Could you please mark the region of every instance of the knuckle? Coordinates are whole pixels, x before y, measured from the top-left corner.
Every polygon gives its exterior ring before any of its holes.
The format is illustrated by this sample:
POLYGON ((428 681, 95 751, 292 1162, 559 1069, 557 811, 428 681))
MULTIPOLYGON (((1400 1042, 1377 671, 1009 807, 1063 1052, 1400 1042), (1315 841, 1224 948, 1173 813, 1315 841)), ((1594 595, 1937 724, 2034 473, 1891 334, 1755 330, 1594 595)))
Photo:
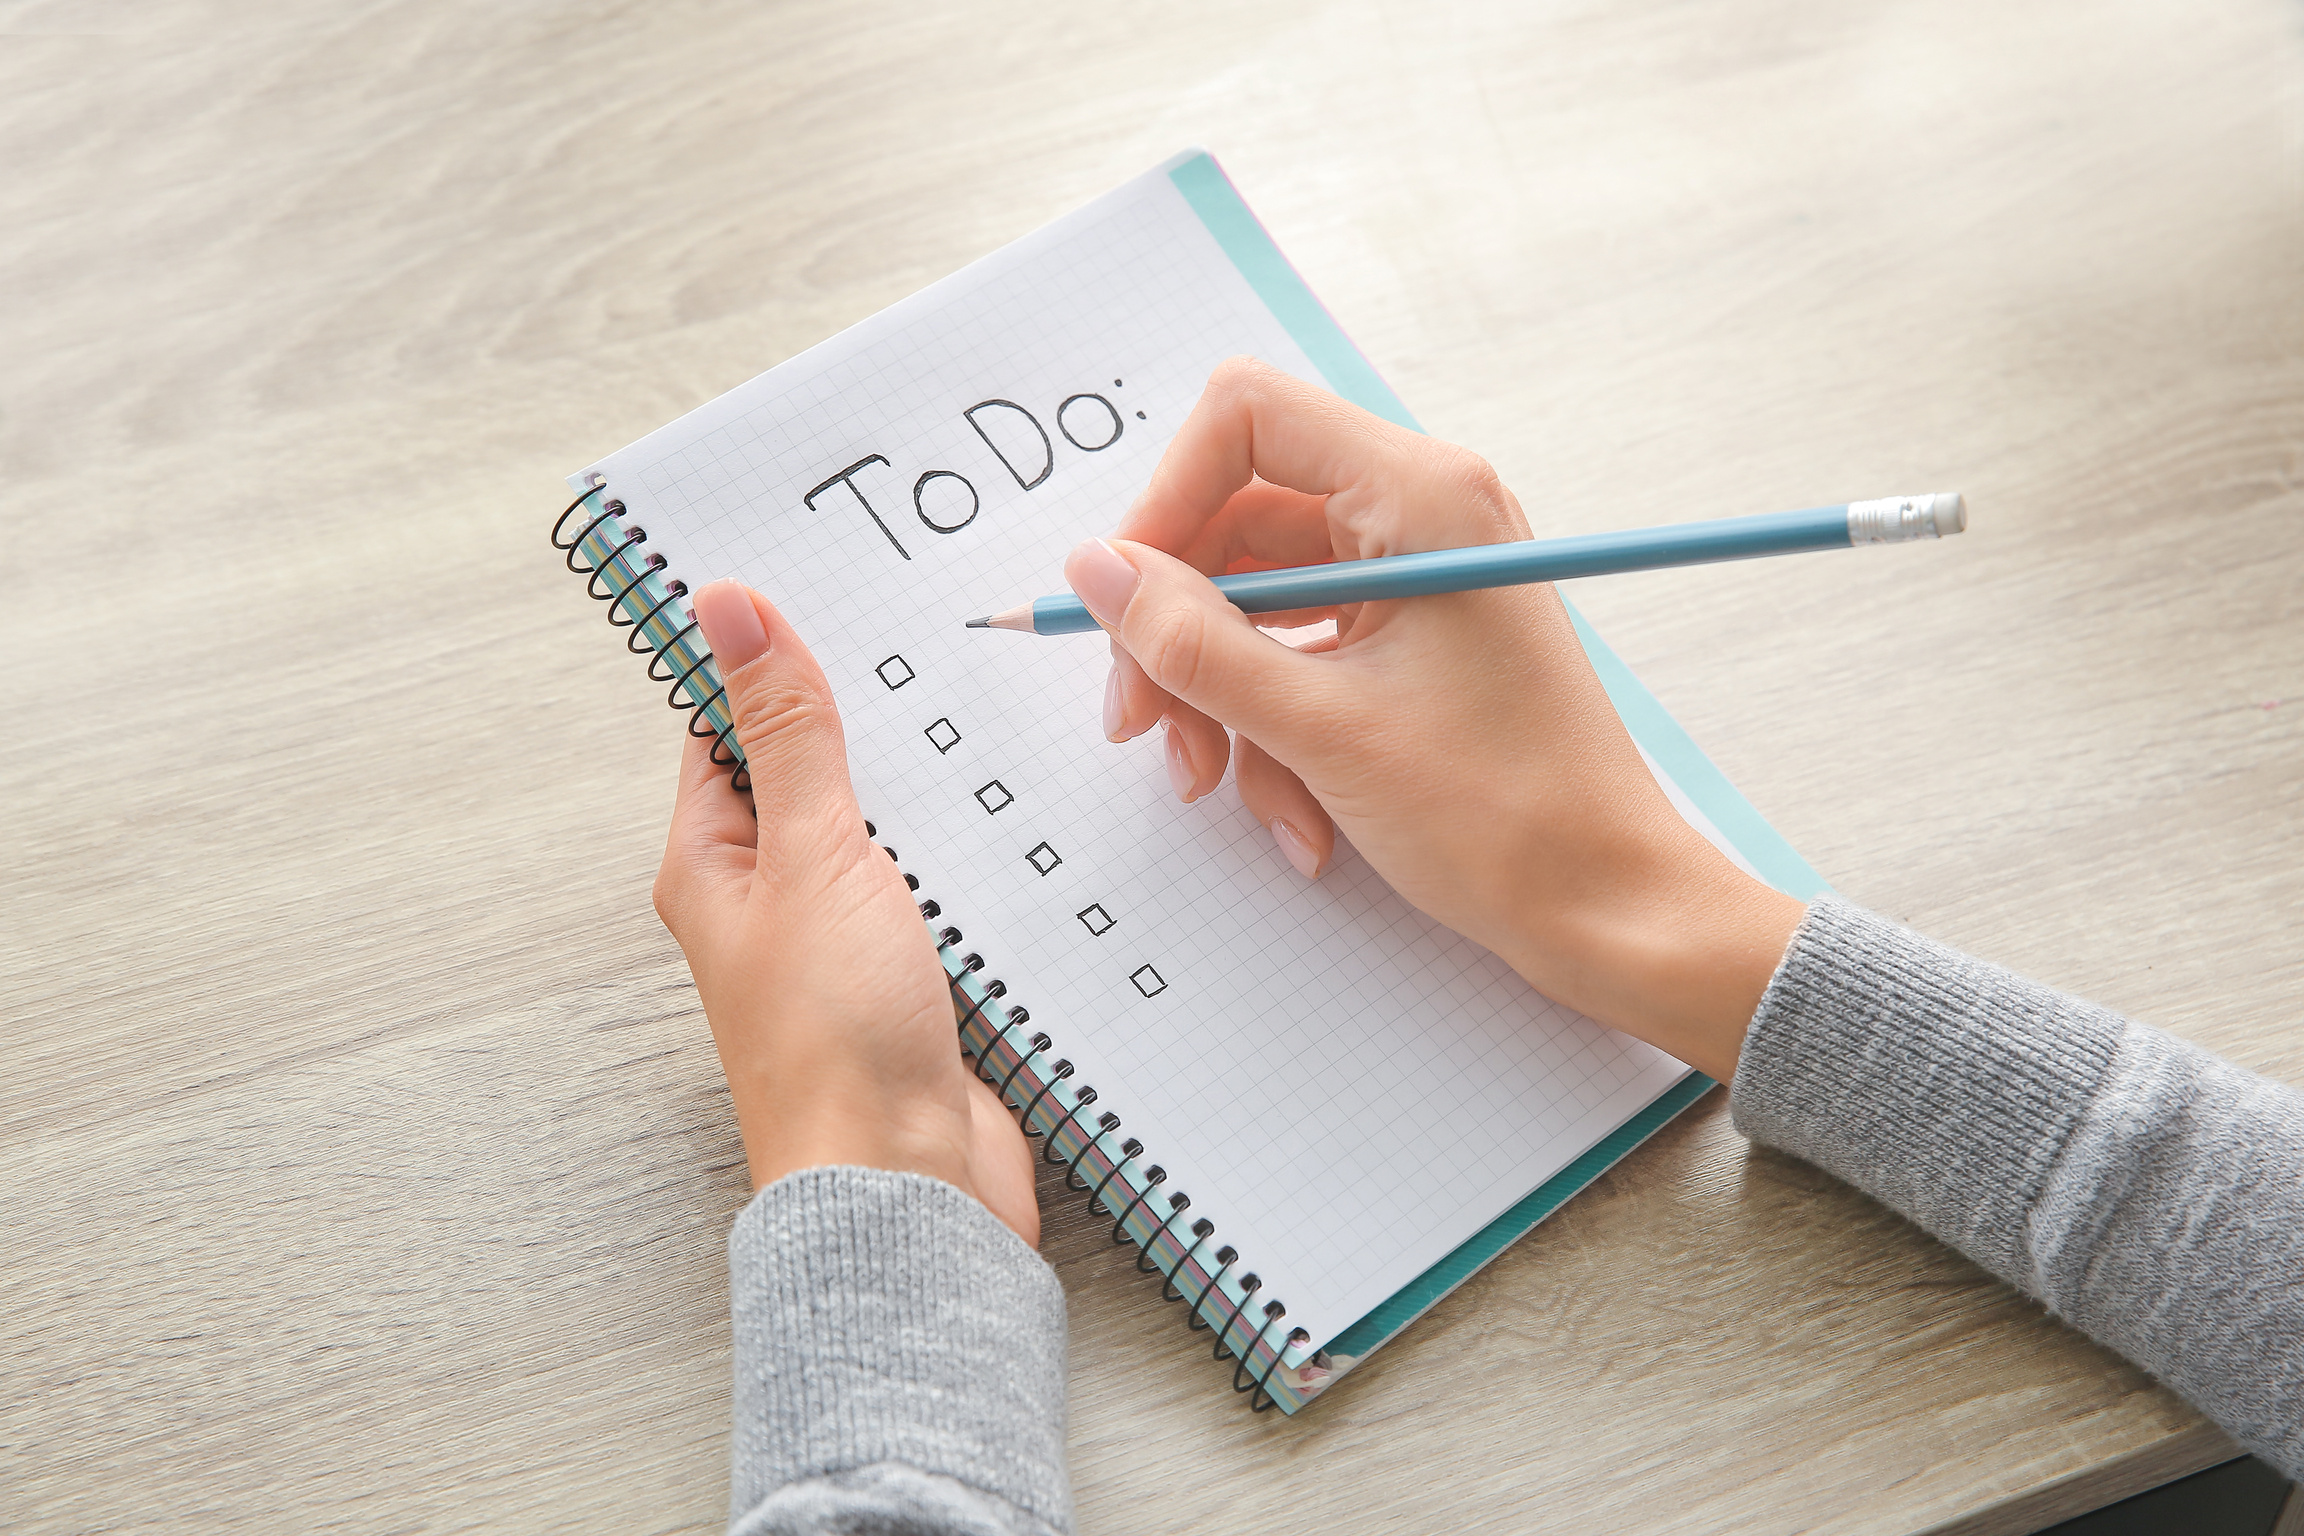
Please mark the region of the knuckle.
POLYGON ((1518 504, 1491 463, 1482 456, 1470 450, 1449 445, 1441 468, 1443 477, 1463 506, 1488 527, 1510 530, 1521 521, 1518 504))
POLYGON ((1447 455, 1446 469, 1449 476, 1467 497, 1484 501, 1500 498, 1503 484, 1492 465, 1482 456, 1468 449, 1451 445, 1447 455))
POLYGON ((1202 680, 1207 651, 1206 616, 1194 606, 1168 605, 1149 617, 1135 650, 1141 666, 1152 681, 1171 694, 1189 698, 1202 680))
POLYGON ((1261 380, 1263 366, 1257 359, 1244 355, 1233 355, 1221 361, 1211 373, 1209 383, 1211 388, 1235 394, 1244 392, 1261 380))
POLYGON ((785 675, 749 680, 735 700, 736 735, 748 759, 757 752, 778 748, 789 750, 791 744, 811 739, 836 728, 836 717, 830 700, 809 684, 785 675))
POLYGON ((1270 406, 1286 378, 1261 360, 1251 356, 1237 355, 1221 361, 1211 373, 1204 397, 1209 405, 1227 413, 1255 415, 1270 406))
POLYGON ((671 864, 668 860, 658 873, 652 888, 652 901, 655 912, 667 930, 677 935, 677 924, 680 908, 678 882, 671 864))

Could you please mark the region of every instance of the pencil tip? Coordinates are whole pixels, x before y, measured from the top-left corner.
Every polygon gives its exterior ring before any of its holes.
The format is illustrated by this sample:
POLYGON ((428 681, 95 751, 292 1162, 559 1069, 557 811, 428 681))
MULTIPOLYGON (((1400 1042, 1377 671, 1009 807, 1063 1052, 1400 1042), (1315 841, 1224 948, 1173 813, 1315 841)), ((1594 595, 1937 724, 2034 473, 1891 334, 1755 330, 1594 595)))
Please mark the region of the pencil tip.
POLYGON ((1031 633, 1035 632, 1032 604, 1024 604, 1010 610, 966 621, 965 628, 997 629, 1031 633))

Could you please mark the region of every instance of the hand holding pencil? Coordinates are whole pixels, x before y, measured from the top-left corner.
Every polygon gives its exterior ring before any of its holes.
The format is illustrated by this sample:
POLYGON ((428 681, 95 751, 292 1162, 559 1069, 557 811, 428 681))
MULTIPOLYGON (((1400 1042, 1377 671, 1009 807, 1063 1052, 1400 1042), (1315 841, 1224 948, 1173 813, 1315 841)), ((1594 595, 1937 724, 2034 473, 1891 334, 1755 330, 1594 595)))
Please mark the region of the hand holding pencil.
POLYGON ((1550 585, 1510 585, 1401 603, 1319 605, 1287 613, 1285 623, 1338 620, 1336 640, 1301 652, 1257 628, 1208 578, 1231 571, 1321 564, 1528 539, 1519 503, 1476 454, 1402 429, 1260 363, 1237 359, 1222 366, 1113 539, 1084 542, 1067 560, 1067 579, 1113 640, 1103 731, 1124 742, 1165 721, 1168 773, 1187 802, 1214 790, 1232 760, 1241 797, 1297 869, 1313 877, 1329 865, 1339 829, 1401 894, 1426 913, 1494 951, 1555 1000, 1644 1036, 1717 1077, 1734 1070, 1724 1028, 1740 1035, 1803 908, 1741 872, 1672 809, 1623 728, 1550 585))
MULTIPOLYGON (((1956 493, 1864 500, 1809 509, 1542 540, 1532 539, 1282 568, 1231 572, 1212 578, 1217 591, 1245 614, 1273 613, 1670 567, 1947 536, 1965 530, 1965 503, 1956 493)), ((1046 636, 1094 632, 1100 625, 1076 594, 1056 594, 966 623, 964 627, 1008 630, 1046 636)))

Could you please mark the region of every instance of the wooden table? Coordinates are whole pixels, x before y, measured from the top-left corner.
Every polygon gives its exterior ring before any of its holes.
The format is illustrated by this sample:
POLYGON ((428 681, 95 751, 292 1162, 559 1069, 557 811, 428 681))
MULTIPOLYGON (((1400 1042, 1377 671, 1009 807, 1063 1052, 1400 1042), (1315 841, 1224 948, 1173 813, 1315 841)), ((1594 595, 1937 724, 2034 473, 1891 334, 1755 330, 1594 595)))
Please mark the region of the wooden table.
MULTIPOLYGON (((682 963, 648 907, 679 733, 543 541, 563 473, 1195 141, 1212 146, 1318 291, 1433 430, 1483 449, 1551 532, 1952 486, 1971 496, 1973 531, 1944 548, 1583 583, 1576 599, 1756 804, 1850 897, 2287 1079, 2304 1082, 2296 912, 2304 908, 2304 50, 2288 4, 1882 3, 1024 6, 276 4, 245 14, 165 0, 18 0, 0 10, 0 484, 5 486, 0 1151, 0 1523, 16 1529, 712 1530, 724 1512, 728 1354, 722 1235, 746 1192, 723 1089, 682 963)), ((1073 1465, 1084 1531, 2018 1532, 2233 1454, 2184 1404, 1863 1197, 1734 1135, 1715 1094, 1304 1416, 1252 1418, 1096 1224, 1050 1197, 1048 1250, 1073 1297, 1073 1465)))

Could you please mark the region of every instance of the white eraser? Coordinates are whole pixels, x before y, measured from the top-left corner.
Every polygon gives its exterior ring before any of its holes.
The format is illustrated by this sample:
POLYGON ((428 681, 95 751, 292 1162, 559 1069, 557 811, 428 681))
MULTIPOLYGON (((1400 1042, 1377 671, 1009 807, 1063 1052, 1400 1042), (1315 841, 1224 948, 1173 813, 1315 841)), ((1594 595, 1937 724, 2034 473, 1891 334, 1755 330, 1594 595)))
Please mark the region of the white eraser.
POLYGON ((1931 519, 1938 537, 1946 537, 1963 532, 1967 525, 1964 498, 1958 493, 1936 493, 1932 499, 1931 519))

